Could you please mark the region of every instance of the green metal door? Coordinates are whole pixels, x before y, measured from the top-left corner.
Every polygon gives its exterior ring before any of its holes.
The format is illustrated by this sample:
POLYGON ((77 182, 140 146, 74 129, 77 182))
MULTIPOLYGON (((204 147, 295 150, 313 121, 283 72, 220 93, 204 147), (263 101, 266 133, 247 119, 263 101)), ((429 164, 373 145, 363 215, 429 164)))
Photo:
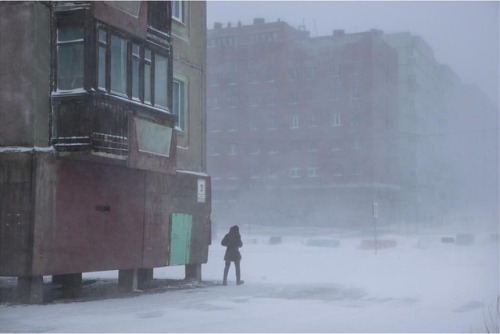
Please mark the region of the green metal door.
POLYGON ((188 214, 178 213, 172 213, 171 218, 170 247, 169 261, 169 265, 181 265, 189 263, 190 251, 191 232, 192 224, 192 216, 188 214))

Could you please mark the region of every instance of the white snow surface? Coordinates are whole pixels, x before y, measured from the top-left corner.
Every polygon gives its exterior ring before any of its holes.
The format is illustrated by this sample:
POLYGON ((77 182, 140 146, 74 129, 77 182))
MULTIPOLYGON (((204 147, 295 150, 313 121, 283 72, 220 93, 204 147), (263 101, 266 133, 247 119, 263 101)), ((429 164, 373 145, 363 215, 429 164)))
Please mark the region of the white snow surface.
MULTIPOLYGON (((243 241, 241 269, 245 285, 235 286, 234 267, 230 269, 228 286, 212 285, 199 288, 170 290, 159 293, 140 292, 132 296, 88 301, 69 301, 38 305, 0 304, 0 332, 210 332, 214 333, 237 332, 400 332, 439 332, 474 333, 498 330, 499 258, 498 239, 487 233, 475 234, 473 243, 468 246, 442 242, 443 234, 394 234, 379 236, 381 240, 395 240, 397 244, 392 248, 373 250, 360 247, 363 241, 372 239, 368 234, 361 236, 321 235, 322 239, 334 239, 340 242, 337 248, 307 246, 308 237, 283 235, 281 244, 269 244, 270 237, 277 236, 279 232, 258 235, 242 228, 243 241)), ((219 232, 213 239, 207 264, 203 265, 203 282, 221 281, 224 249, 219 243, 224 232, 219 232)), ((154 279, 183 279, 184 266, 155 268, 154 279)), ((117 278, 117 271, 84 273, 84 280, 117 278)))

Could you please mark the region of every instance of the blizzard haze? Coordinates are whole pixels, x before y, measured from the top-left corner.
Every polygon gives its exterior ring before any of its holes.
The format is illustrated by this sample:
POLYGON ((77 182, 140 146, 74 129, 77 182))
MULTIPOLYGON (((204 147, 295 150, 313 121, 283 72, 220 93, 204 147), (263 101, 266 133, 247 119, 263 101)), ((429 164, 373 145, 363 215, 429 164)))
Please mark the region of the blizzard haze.
POLYGON ((213 28, 214 21, 225 25, 230 22, 234 25, 239 21, 245 25, 252 24, 254 18, 263 18, 268 22, 282 20, 294 27, 304 26, 313 37, 329 35, 336 29, 343 29, 348 33, 368 31, 372 29, 379 29, 387 33, 410 32, 423 38, 433 49, 438 62, 449 65, 462 79, 464 83, 477 84, 498 107, 499 97, 499 1, 337 1, 207 1, 207 20, 208 28, 213 28))
MULTIPOLYGON (((102 332, 247 333, 296 333, 357 333, 362 332, 381 333, 406 332, 437 333, 450 332, 461 333, 498 332, 498 243, 487 234, 477 234, 471 243, 457 244, 440 242, 442 237, 455 237, 442 231, 428 232, 410 236, 388 234, 380 235, 381 240, 392 241, 395 247, 375 251, 361 246, 373 237, 369 234, 340 234, 325 230, 285 230, 254 226, 251 230, 242 226, 243 247, 242 274, 245 285, 235 286, 234 267, 229 270, 228 287, 217 284, 222 279, 224 247, 220 246, 220 240, 227 231, 221 230, 215 233, 207 264, 203 265, 204 286, 197 288, 172 288, 168 291, 138 291, 123 298, 109 298, 102 300, 60 300, 48 305, 0 305, 0 328, 2 332, 102 332), (338 247, 311 247, 311 241, 338 241, 338 247), (272 236, 282 236, 281 243, 272 245, 268 242, 272 236)), ((84 287, 84 291, 95 289, 102 284, 117 284, 117 271, 84 273, 84 282, 96 281, 84 287)), ((155 268, 155 280, 182 279, 184 275, 184 266, 155 268)))

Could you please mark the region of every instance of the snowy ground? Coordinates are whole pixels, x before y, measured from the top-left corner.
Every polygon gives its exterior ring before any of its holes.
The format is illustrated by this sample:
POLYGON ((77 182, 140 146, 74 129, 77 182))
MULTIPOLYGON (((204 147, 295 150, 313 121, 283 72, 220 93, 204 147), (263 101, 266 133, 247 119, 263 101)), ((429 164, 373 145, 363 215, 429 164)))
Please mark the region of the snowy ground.
MULTIPOLYGON (((203 281, 209 283, 193 289, 174 289, 157 293, 136 292, 133 296, 89 301, 59 301, 43 305, 17 305, 6 303, 0 304, 0 332, 342 332, 450 332, 471 333, 498 330, 499 262, 498 236, 487 233, 475 234, 473 244, 463 245, 442 242, 442 237, 451 236, 442 233, 411 235, 384 235, 379 237, 392 247, 376 251, 360 247, 371 239, 369 235, 323 235, 323 239, 340 241, 338 247, 307 247, 308 240, 316 239, 283 234, 281 243, 273 245, 269 243, 270 237, 280 235, 277 231, 266 233, 247 233, 242 229, 244 239, 242 273, 245 284, 241 286, 234 285, 234 272, 231 268, 229 286, 211 284, 221 280, 224 248, 219 245, 221 233, 215 238, 210 250, 209 262, 203 266, 203 281)), ((155 268, 154 279, 183 279, 183 267, 155 268)), ((84 274, 84 280, 108 280, 117 278, 117 271, 84 274)))

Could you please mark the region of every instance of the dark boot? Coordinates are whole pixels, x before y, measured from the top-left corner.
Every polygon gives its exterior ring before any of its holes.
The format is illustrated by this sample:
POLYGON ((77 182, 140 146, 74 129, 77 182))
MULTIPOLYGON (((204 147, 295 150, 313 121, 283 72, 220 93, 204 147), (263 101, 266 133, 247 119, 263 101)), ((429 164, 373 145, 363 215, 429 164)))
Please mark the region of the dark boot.
POLYGON ((245 282, 241 280, 240 262, 238 261, 235 262, 236 279, 236 283, 237 285, 241 285, 245 282))
POLYGON ((227 285, 227 278, 229 270, 230 264, 230 262, 226 262, 224 269, 223 281, 223 285, 227 285))

